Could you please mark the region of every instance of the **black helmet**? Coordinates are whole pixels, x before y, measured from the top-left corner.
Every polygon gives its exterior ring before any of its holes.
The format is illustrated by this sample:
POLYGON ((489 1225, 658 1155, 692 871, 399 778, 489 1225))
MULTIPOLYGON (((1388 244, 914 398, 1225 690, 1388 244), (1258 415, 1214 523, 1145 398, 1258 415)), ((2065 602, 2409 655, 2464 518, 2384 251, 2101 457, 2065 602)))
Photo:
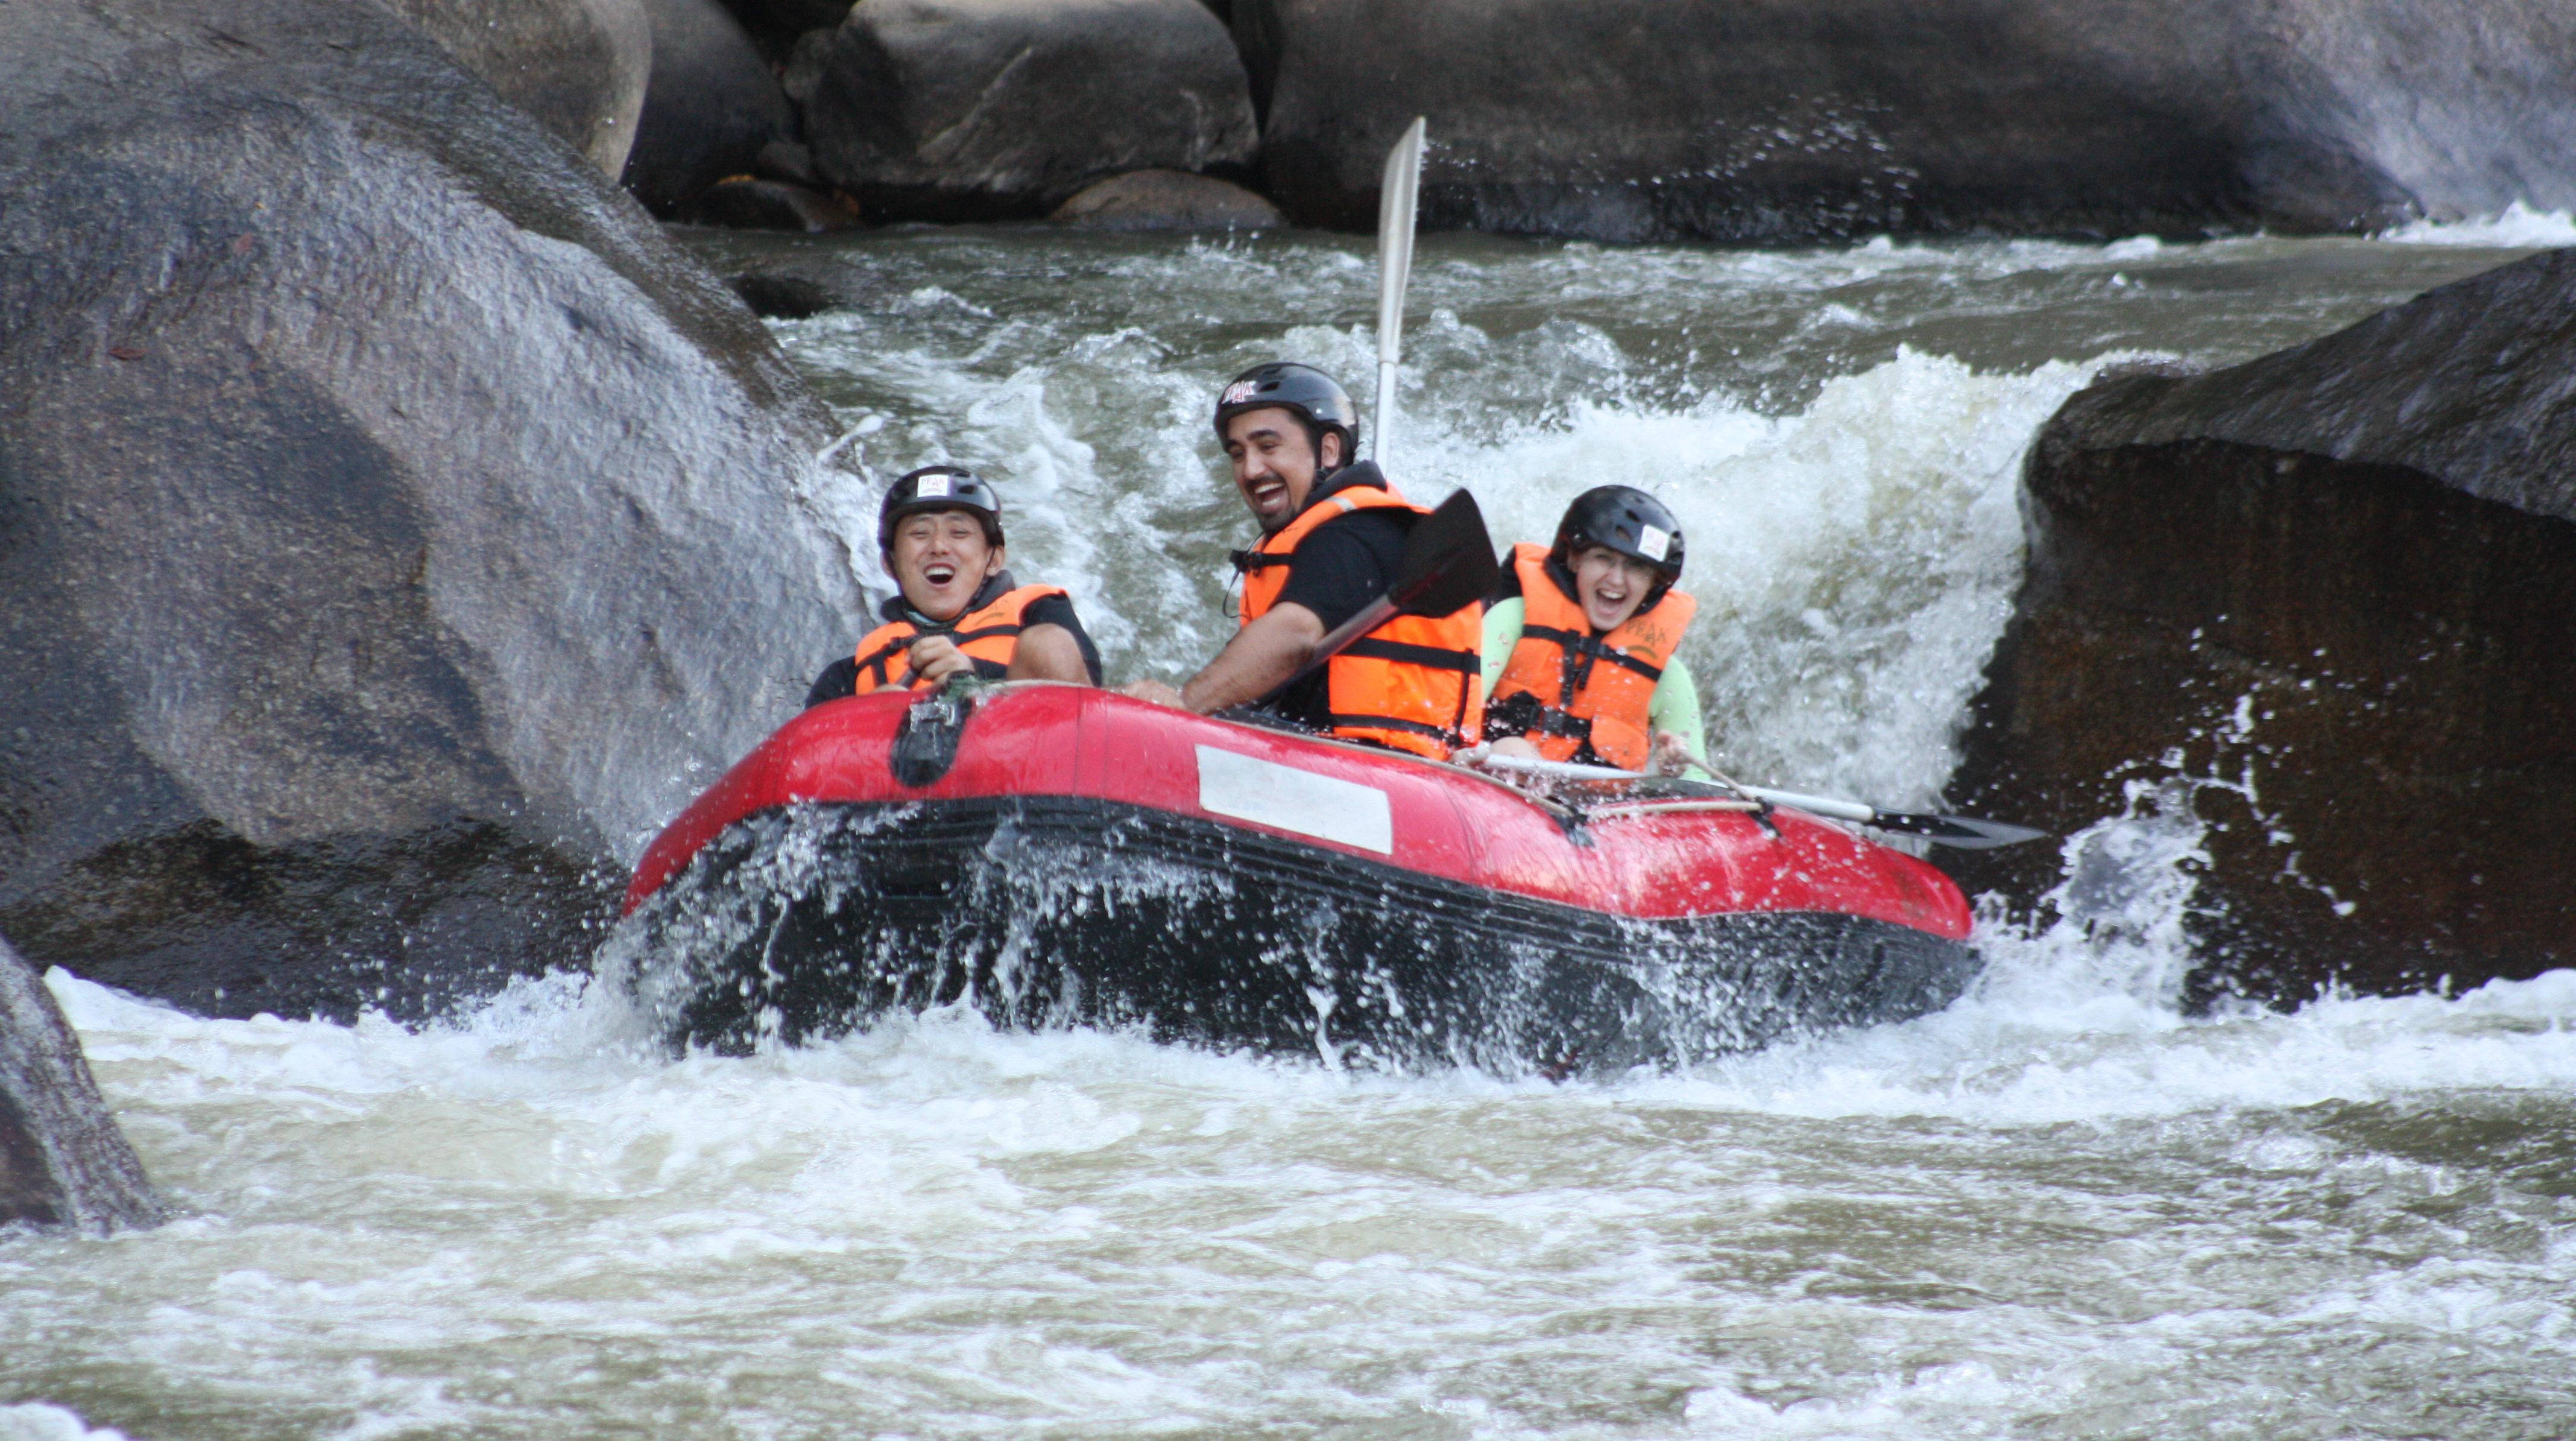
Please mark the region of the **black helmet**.
POLYGON ((1277 361, 1248 369, 1225 387, 1218 398, 1213 423, 1221 445, 1230 419, 1243 411, 1280 406, 1303 417, 1320 460, 1320 435, 1328 431, 1340 434, 1342 442, 1341 464, 1348 465, 1357 459, 1358 425, 1354 403, 1340 384, 1319 370, 1299 363, 1277 361))
POLYGON ((951 465, 931 465, 905 474, 890 486, 880 508, 879 538, 881 551, 890 552, 896 524, 907 515, 931 511, 955 510, 972 512, 979 518, 988 544, 999 548, 1004 542, 1000 523, 1001 507, 998 497, 989 485, 969 469, 951 465))
POLYGON ((1680 577, 1686 555, 1681 527, 1667 507, 1644 491, 1621 485, 1604 485, 1584 492, 1571 503, 1560 522, 1551 558, 1570 571, 1575 548, 1595 544, 1655 567, 1661 579, 1641 601, 1640 611, 1654 606, 1680 577))

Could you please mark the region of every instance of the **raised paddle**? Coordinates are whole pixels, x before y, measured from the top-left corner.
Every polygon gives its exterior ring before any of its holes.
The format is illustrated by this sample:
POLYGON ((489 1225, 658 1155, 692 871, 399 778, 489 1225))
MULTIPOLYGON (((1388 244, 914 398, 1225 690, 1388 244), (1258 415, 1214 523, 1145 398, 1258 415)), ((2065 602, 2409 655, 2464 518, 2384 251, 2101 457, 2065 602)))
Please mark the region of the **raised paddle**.
MULTIPOLYGON (((2022 826, 1958 816, 1891 812, 1860 802, 1774 790, 1728 782, 1724 788, 1768 804, 1867 825, 1882 830, 1917 836, 1958 849, 1986 849, 2022 843, 2047 836, 2046 832, 2022 826)), ((1566 780, 1589 781, 1626 781, 1646 778, 1644 773, 1608 767, 1493 754, 1480 748, 1460 753, 1459 760, 1488 769, 1566 780)))
POLYGON ((1421 155, 1425 139, 1426 121, 1418 116, 1405 130, 1389 154, 1382 175, 1379 247, 1378 365, 1371 458, 1383 468, 1390 464, 1396 407, 1396 385, 1400 355, 1404 296, 1408 283, 1414 236, 1421 155))
POLYGON ((1254 704, 1267 704, 1394 615, 1446 616, 1482 599, 1499 579, 1499 568, 1488 532, 1474 497, 1462 488, 1415 522, 1410 530, 1394 581, 1384 595, 1320 638, 1305 666, 1254 704))

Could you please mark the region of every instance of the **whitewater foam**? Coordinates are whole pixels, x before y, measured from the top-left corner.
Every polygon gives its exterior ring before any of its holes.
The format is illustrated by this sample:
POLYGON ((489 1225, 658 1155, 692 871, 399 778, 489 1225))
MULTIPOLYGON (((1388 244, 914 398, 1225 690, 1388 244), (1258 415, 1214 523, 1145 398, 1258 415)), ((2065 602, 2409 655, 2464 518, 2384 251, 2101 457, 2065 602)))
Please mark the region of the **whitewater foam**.
POLYGON ((2552 248, 2576 245, 2576 210, 2541 211, 2518 199, 2496 215, 2444 220, 2421 219, 2380 233, 2372 238, 2387 243, 2488 248, 2552 248))

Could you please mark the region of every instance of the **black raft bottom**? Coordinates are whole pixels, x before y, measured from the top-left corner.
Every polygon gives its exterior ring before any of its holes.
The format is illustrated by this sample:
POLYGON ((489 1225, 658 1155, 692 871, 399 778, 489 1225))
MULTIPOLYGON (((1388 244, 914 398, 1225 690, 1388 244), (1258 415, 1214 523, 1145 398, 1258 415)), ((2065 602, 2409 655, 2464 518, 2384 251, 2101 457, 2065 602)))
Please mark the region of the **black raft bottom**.
POLYGON ((809 805, 758 814, 730 828, 636 913, 619 942, 626 976, 673 1043, 731 1052, 840 1034, 884 1015, 968 1001, 1002 1027, 1134 1026, 1158 1040, 1306 1055, 1371 1067, 1475 1066, 1501 1074, 1599 1072, 1678 1063, 1759 1046, 1793 1033, 1905 1019, 1947 1006, 1979 966, 1970 948, 1911 928, 1835 913, 1743 913, 1679 920, 1633 920, 1490 891, 1190 817, 1088 799, 1014 798, 898 805, 809 805))

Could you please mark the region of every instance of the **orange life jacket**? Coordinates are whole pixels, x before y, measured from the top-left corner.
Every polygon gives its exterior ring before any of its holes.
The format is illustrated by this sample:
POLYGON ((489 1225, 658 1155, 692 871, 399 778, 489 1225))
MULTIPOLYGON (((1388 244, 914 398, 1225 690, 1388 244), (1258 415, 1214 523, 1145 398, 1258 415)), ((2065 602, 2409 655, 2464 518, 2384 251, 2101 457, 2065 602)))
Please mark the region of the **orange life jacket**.
MULTIPOLYGON (((1472 604, 1447 617, 1396 616, 1359 639, 1326 663, 1326 692, 1331 735, 1370 741, 1434 759, 1446 759, 1451 749, 1475 743, 1482 729, 1481 604, 1472 604)), ((1286 586, 1293 553, 1306 536, 1325 523, 1362 509, 1396 508, 1418 516, 1429 512, 1380 486, 1354 484, 1317 498, 1288 525, 1236 559, 1244 574, 1240 623, 1248 625, 1269 611, 1286 586)))
POLYGON ((1605 636, 1596 637, 1582 608, 1549 569, 1547 548, 1524 542, 1513 547, 1512 562, 1525 602, 1525 626, 1495 687, 1492 707, 1498 725, 1517 725, 1546 758, 1559 761, 1580 759, 1635 770, 1644 769, 1651 755, 1649 712, 1652 696, 1696 609, 1694 598, 1672 589, 1605 636), (1511 702, 1516 695, 1528 695, 1532 701, 1511 702))
MULTIPOLYGON (((987 679, 1004 679, 1014 653, 1026 607, 1043 598, 1069 594, 1060 587, 1034 586, 1017 587, 963 614, 944 632, 970 660, 977 675, 987 679)), ((908 647, 926 631, 910 619, 899 619, 877 628, 859 642, 856 653, 858 672, 854 693, 863 694, 885 687, 919 688, 924 684, 912 676, 908 647)))

